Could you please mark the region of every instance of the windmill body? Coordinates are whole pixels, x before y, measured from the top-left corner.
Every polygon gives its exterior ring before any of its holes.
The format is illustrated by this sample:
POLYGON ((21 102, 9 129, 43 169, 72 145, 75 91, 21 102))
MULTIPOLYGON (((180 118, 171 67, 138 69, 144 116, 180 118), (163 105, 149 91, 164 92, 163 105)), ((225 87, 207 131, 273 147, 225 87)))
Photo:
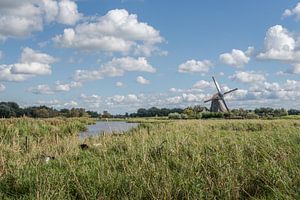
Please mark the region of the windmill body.
POLYGON ((230 90, 226 92, 222 93, 221 89, 218 84, 214 77, 212 77, 213 80, 215 85, 218 92, 215 94, 209 99, 203 102, 206 102, 204 103, 211 101, 211 105, 210 110, 212 112, 229 112, 229 109, 225 101, 224 97, 225 95, 237 90, 237 88, 230 90))

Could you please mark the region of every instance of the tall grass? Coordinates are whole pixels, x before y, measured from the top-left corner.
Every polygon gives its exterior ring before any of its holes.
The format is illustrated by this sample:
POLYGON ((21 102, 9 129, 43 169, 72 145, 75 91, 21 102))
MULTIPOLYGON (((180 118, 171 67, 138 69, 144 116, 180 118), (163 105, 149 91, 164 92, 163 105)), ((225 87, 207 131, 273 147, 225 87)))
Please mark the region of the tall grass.
POLYGON ((0 157, 0 199, 300 199, 300 121, 294 120, 251 121, 225 120, 206 120, 173 121, 166 123, 145 123, 123 135, 104 135, 97 138, 90 138, 85 141, 90 147, 86 150, 81 150, 78 145, 79 141, 76 133, 83 127, 75 124, 85 124, 75 119, 69 121, 64 119, 46 120, 16 119, 0 121, 1 150, 0 157), (14 142, 18 135, 26 134, 35 137, 28 151, 24 151, 22 141, 14 142), (55 156, 55 159, 45 163, 43 155, 55 156), (61 134, 58 142, 53 136, 54 132, 61 134))

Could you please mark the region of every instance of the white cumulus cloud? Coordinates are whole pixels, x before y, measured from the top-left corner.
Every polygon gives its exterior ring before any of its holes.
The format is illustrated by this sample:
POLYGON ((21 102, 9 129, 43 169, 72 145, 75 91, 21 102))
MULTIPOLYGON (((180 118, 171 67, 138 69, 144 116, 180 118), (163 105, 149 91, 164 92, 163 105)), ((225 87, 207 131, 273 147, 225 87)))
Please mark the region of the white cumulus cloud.
POLYGON ((82 86, 83 85, 79 82, 73 82, 75 81, 68 83, 63 83, 59 81, 57 81, 53 87, 48 86, 50 85, 43 84, 32 87, 29 88, 28 91, 35 94, 53 94, 57 92, 65 92, 69 91, 73 88, 77 88, 82 86))
POLYGON ((265 81, 265 79, 266 79, 264 74, 255 72, 256 71, 239 71, 235 72, 231 77, 230 75, 230 79, 231 79, 238 82, 245 83, 255 83, 265 81))
POLYGON ((140 84, 148 84, 151 82, 142 76, 138 76, 136 79, 136 82, 140 84))
POLYGON ((125 85, 123 83, 118 81, 119 82, 117 82, 114 84, 118 87, 123 87, 125 85))
POLYGON ((296 3, 298 4, 292 9, 286 9, 283 14, 283 17, 287 17, 292 16, 294 15, 298 21, 299 19, 300 21, 300 3, 296 3))
POLYGON ((183 73, 207 73, 209 70, 213 65, 213 63, 209 60, 198 61, 193 59, 191 60, 189 60, 184 63, 179 65, 178 68, 178 72, 183 73))
POLYGON ((277 25, 270 28, 269 29, 266 34, 265 41, 265 51, 259 54, 257 57, 261 59, 270 59, 274 60, 291 61, 299 61, 300 59, 300 53, 298 49, 297 51, 297 43, 299 43, 297 38, 285 28, 280 25, 277 25))
POLYGON ((58 46, 66 48, 75 48, 81 50, 90 50, 112 52, 128 52, 132 50, 136 52, 144 52, 144 54, 148 56, 151 52, 155 50, 155 44, 160 43, 164 40, 160 35, 159 31, 146 23, 138 21, 137 15, 133 14, 129 14, 127 10, 123 9, 114 9, 116 10, 111 10, 105 15, 101 17, 97 17, 96 20, 79 24, 74 28, 65 29, 63 34, 55 36, 53 39, 58 46))
POLYGON ((286 70, 290 73, 299 73, 299 68, 298 68, 300 61, 300 39, 294 34, 290 32, 285 28, 280 25, 277 25, 270 28, 269 29, 265 37, 265 43, 264 41, 265 50, 259 54, 258 54, 257 58, 261 59, 270 60, 276 60, 290 63, 293 67, 292 69, 286 70))
POLYGON ((0 85, 0 92, 4 91, 6 89, 5 85, 1 84, 0 85))
POLYGON ((15 38, 21 38, 29 36, 33 32, 38 31, 42 31, 44 26, 44 21, 50 22, 54 21, 55 22, 64 24, 71 25, 75 24, 82 16, 77 9, 77 5, 74 1, 68 0, 54 1, 56 0, 43 0, 39 1, 31 0, 2 0, 0 3, 0 40, 5 40, 10 37, 15 38))
POLYGON ((197 81, 193 86, 193 88, 200 89, 205 89, 211 87, 211 83, 207 81, 203 80, 199 80, 201 81, 197 81))
POLYGON ((23 49, 21 56, 20 62, 18 63, 7 65, 0 65, 0 80, 3 81, 24 81, 28 79, 37 75, 46 75, 51 74, 51 65, 49 65, 53 63, 57 60, 55 58, 47 54, 38 52, 27 47, 23 49))
POLYGON ((51 68, 50 64, 54 63, 56 60, 55 58, 47 54, 38 52, 33 50, 33 49, 27 47, 22 50, 20 63, 17 63, 13 65, 12 70, 11 68, 12 73, 19 74, 43 75, 51 74, 51 68))
POLYGON ((219 58, 222 63, 235 67, 239 68, 242 67, 247 64, 250 60, 250 56, 253 50, 253 47, 248 47, 248 50, 245 52, 242 51, 237 49, 233 49, 231 53, 225 53, 220 55, 219 58))
POLYGON ((78 70, 75 72, 74 79, 77 81, 82 81, 93 80, 102 79, 105 77, 110 77, 123 76, 125 72, 130 72, 134 71, 145 72, 153 73, 156 72, 156 69, 148 63, 148 61, 143 57, 136 58, 130 57, 124 57, 120 58, 115 58, 108 62, 104 64, 99 68, 95 70, 78 70))
POLYGON ((101 106, 102 100, 101 96, 94 94, 91 95, 81 94, 80 97, 83 101, 84 103, 88 105, 88 107, 93 108, 99 108, 101 106))

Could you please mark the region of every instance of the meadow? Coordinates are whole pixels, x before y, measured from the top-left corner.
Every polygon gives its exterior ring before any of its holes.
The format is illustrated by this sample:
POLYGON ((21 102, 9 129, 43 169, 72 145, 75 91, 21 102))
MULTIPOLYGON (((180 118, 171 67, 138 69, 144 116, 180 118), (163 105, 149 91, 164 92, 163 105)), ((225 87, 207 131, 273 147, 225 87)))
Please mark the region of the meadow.
POLYGON ((94 138, 89 138, 84 141, 79 140, 78 133, 84 130, 86 125, 95 122, 87 118, 69 118, 40 119, 21 118, 17 119, 0 119, 0 199, 300 199, 300 120, 294 119, 259 120, 156 120, 141 120, 140 126, 124 134, 107 134, 94 138), (79 146, 83 141, 90 147, 82 150, 79 146))

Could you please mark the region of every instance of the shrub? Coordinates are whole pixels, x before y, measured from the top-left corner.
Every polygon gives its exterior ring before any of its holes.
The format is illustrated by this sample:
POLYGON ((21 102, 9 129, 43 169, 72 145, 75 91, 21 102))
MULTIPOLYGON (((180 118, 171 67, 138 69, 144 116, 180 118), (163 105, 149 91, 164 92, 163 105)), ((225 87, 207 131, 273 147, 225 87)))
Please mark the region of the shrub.
POLYGON ((181 113, 181 119, 188 119, 190 117, 188 115, 183 113, 182 115, 181 113))
POLYGON ((175 112, 176 113, 170 113, 168 116, 169 119, 181 119, 181 115, 179 113, 175 112))
POLYGON ((224 113, 218 112, 203 112, 202 115, 203 120, 204 119, 213 118, 224 118, 224 113))

